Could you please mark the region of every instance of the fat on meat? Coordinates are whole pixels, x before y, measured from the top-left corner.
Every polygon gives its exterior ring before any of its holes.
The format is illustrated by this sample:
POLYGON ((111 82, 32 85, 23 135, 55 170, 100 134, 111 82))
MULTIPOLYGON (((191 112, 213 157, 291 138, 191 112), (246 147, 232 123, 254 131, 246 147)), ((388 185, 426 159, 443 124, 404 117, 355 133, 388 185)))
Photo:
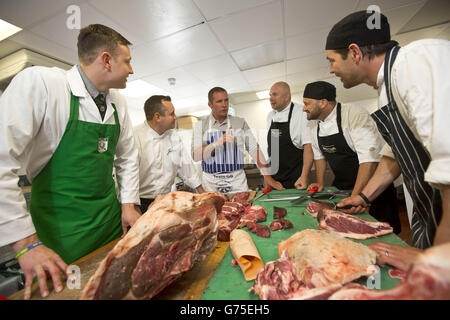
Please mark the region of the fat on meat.
POLYGON ((381 291, 372 289, 359 285, 352 285, 345 286, 330 297, 331 300, 450 300, 450 243, 445 243, 440 245, 429 248, 419 255, 408 271, 406 278, 399 283, 392 289, 381 291))
POLYGON ((198 194, 178 191, 170 193, 157 199, 149 209, 141 216, 127 233, 114 247, 101 262, 94 275, 90 278, 83 291, 81 299, 148 299, 152 297, 193 267, 197 263, 203 261, 215 248, 218 228, 217 213, 221 211, 225 198, 220 194, 213 192, 198 194))
POLYGON ((306 209, 307 211, 312 217, 317 218, 317 216, 320 210, 325 209, 332 209, 333 207, 333 206, 330 202, 329 204, 324 202, 310 202, 306 204, 306 209))
POLYGON ((278 247, 280 258, 267 263, 264 269, 259 272, 254 284, 250 290, 259 295, 261 299, 326 299, 341 288, 345 284, 363 276, 369 276, 377 272, 375 265, 376 259, 376 253, 367 246, 348 240, 336 234, 323 230, 308 229, 296 233, 288 239, 280 243, 278 247))
POLYGON ((321 209, 317 217, 319 228, 335 232, 343 236, 355 239, 365 239, 382 236, 393 232, 393 228, 387 223, 374 221, 338 211, 329 209, 321 209))

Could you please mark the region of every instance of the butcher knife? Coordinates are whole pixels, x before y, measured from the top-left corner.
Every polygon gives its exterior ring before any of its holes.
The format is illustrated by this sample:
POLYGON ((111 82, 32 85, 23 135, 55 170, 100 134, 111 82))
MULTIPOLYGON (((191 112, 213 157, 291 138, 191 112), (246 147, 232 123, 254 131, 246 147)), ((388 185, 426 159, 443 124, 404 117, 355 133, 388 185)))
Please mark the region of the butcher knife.
POLYGON ((250 203, 252 206, 254 202, 255 201, 272 190, 272 187, 270 187, 266 189, 260 194, 252 200, 251 199, 250 203))

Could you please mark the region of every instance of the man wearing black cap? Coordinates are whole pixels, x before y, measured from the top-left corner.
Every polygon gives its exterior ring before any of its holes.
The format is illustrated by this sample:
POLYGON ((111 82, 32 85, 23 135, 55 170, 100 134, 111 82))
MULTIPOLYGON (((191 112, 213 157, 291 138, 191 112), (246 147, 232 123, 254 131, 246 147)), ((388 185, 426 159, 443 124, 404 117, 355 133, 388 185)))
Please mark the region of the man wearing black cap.
MULTIPOLYGON (((328 162, 335 176, 333 186, 343 190, 352 190, 352 195, 358 195, 373 174, 380 159, 379 152, 384 144, 374 122, 367 111, 360 107, 350 107, 336 102, 336 88, 330 83, 323 81, 308 83, 303 93, 304 111, 307 115, 307 120, 316 120, 311 128, 311 138, 316 170, 316 183, 310 184, 309 189, 318 185, 319 191, 323 189, 323 182, 326 164, 328 162)), ((398 214, 396 194, 393 183, 372 203, 369 213, 378 220, 389 223, 397 234, 401 231, 401 226, 398 214)))
MULTIPOLYGON (((382 150, 382 158, 374 175, 362 191, 361 196, 353 196, 342 201, 341 205, 351 204, 360 206, 355 212, 360 210, 373 200, 401 173, 414 205, 411 228, 414 247, 424 249, 431 246, 450 241, 450 135, 449 125, 450 115, 448 104, 450 93, 448 74, 450 67, 450 42, 442 40, 430 39, 415 41, 400 49, 395 41, 391 41, 388 20, 382 13, 361 11, 350 14, 335 25, 328 35, 326 45, 326 54, 330 64, 330 72, 340 77, 346 89, 365 82, 379 91, 379 110, 371 114, 388 146, 382 150), (367 22, 377 13, 380 18, 380 26, 373 27, 367 22)), ((389 257, 387 249, 384 254, 389 257)))

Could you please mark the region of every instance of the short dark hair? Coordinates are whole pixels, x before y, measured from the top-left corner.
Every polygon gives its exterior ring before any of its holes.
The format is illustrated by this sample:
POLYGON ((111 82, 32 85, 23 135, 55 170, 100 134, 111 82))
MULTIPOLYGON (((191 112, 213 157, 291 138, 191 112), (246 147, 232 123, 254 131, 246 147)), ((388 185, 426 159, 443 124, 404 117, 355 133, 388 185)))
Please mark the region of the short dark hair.
POLYGON ((90 65, 96 58, 100 50, 104 50, 111 53, 114 56, 119 45, 131 45, 131 42, 129 41, 118 32, 106 26, 99 24, 91 24, 81 29, 78 38, 77 44, 79 61, 85 65, 90 65))
POLYGON ((227 93, 227 92, 224 88, 220 87, 215 87, 211 89, 208 93, 208 100, 209 102, 213 102, 213 97, 214 93, 219 92, 223 92, 227 93))
MULTIPOLYGON (((377 56, 379 56, 385 53, 391 49, 392 48, 398 45, 398 42, 394 40, 390 40, 389 42, 378 44, 374 44, 361 47, 360 47, 363 57, 368 57, 370 61, 371 60, 377 56)), ((337 53, 341 55, 342 59, 346 60, 348 55, 349 49, 347 48, 343 48, 341 49, 334 49, 337 53)))
POLYGON ((146 101, 144 105, 144 110, 146 117, 147 120, 152 120, 156 112, 160 113, 159 114, 164 116, 167 109, 162 102, 165 101, 169 101, 170 103, 171 99, 170 96, 158 95, 154 95, 149 98, 146 101))

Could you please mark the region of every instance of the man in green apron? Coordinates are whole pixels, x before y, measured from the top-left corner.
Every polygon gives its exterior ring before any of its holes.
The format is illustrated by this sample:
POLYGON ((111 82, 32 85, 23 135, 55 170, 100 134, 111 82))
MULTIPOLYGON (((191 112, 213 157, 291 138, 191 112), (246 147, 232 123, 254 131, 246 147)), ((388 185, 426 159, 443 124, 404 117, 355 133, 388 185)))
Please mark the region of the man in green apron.
MULTIPOLYGON (((11 237, 9 242, 17 253, 17 257, 26 277, 25 298, 29 298, 33 276, 37 276, 42 296, 47 296, 46 273, 51 275, 57 293, 62 289, 60 270, 66 273, 67 265, 121 236, 140 217, 137 155, 130 121, 124 106, 124 99, 110 88, 125 88, 128 75, 133 73, 129 48, 130 42, 114 30, 102 25, 91 25, 81 30, 78 39, 78 52, 80 64, 66 72, 56 68, 30 68, 19 75, 5 92, 1 105, 2 109, 11 108, 29 108, 30 112, 24 111, 24 123, 30 122, 32 130, 30 135, 23 134, 22 129, 4 125, 6 120, 11 125, 12 111, 3 115, 0 127, 9 137, 5 144, 9 146, 10 159, 15 157, 12 151, 24 144, 23 154, 29 154, 28 161, 16 158, 26 169, 32 181, 30 208, 32 223, 29 234, 21 229, 16 231, 26 236, 11 237), (117 196, 113 173, 115 167, 119 191, 117 196)), ((17 220, 2 213, 6 220, 19 229, 17 220)), ((0 167, 6 168, 9 164, 6 160, 0 167)), ((5 157, 4 147, 1 156, 5 157)))

